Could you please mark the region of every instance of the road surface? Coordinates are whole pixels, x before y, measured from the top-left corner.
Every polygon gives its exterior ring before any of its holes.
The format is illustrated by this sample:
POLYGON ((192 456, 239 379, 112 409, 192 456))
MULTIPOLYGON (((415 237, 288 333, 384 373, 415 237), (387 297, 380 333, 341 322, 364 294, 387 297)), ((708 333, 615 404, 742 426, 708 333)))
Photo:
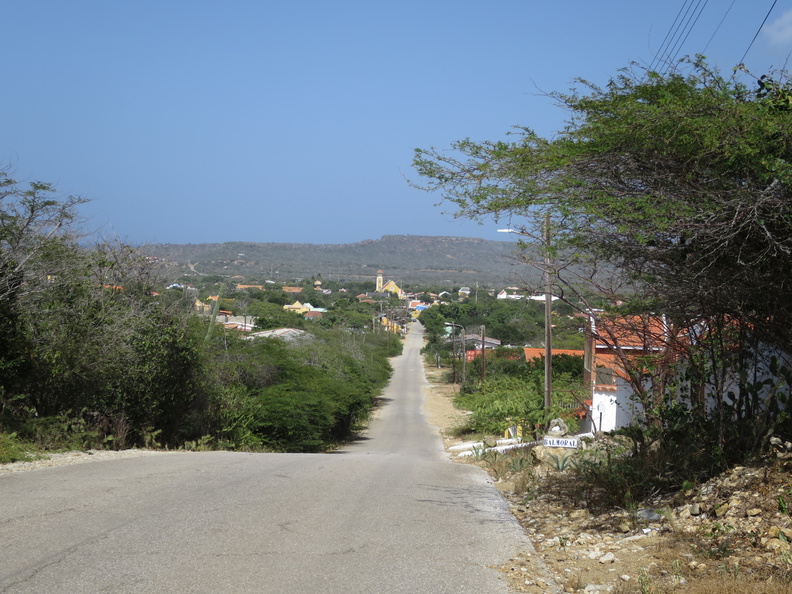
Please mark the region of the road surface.
POLYGON ((168 453, 6 474, 0 480, 0 592, 143 593, 147 592, 366 593, 493 593, 509 591, 495 565, 505 563, 518 551, 533 548, 501 497, 480 468, 449 461, 436 430, 428 424, 422 412, 425 378, 421 361, 422 329, 413 323, 402 355, 394 360, 394 376, 384 394, 385 402, 362 439, 333 454, 168 453))

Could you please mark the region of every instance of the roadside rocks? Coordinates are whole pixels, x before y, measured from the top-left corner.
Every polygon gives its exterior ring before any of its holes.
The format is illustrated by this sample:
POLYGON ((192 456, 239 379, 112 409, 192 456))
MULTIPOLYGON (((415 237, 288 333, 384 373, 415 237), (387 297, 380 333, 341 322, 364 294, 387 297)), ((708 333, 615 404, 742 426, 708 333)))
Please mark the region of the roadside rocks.
MULTIPOLYGON (((697 576, 719 571, 725 566, 739 566, 749 571, 751 567, 792 572, 792 462, 777 461, 774 465, 763 467, 737 467, 697 487, 670 497, 649 501, 643 509, 613 510, 599 514, 592 513, 553 488, 561 480, 574 480, 573 474, 541 469, 547 474, 539 479, 530 496, 505 493, 512 505, 512 511, 526 530, 537 551, 559 584, 564 584, 564 591, 606 592, 615 590, 619 583, 651 575, 677 585, 697 576), (672 541, 681 546, 673 553, 681 557, 672 571, 669 553, 672 541)), ((525 585, 517 591, 537 592, 542 590, 525 585)))

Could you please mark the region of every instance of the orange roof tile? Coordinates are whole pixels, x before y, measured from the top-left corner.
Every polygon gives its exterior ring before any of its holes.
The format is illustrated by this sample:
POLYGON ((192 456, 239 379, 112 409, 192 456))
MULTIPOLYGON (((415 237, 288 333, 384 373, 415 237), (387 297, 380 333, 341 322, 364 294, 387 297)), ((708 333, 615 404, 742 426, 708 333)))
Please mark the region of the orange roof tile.
MULTIPOLYGON (((544 348, 535 348, 525 347, 524 350, 526 362, 531 360, 544 357, 546 352, 544 348)), ((551 349, 551 356, 554 355, 584 356, 584 351, 580 350, 562 349, 551 349)))

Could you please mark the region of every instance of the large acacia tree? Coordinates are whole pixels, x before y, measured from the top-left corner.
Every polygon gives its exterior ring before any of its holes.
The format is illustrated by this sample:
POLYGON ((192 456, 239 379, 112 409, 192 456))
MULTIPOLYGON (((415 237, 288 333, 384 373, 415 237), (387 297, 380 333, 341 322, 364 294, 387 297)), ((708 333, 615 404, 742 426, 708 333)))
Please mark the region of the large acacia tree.
POLYGON ((623 71, 603 88, 579 80, 579 90, 551 96, 570 112, 569 124, 555 139, 543 139, 527 128, 518 129, 515 140, 495 142, 460 141, 447 150, 417 149, 414 162, 425 189, 440 192, 457 216, 506 218, 527 237, 542 243, 541 223, 550 220, 553 270, 560 293, 584 280, 609 300, 640 299, 641 308, 679 313, 682 317, 724 315, 750 323, 765 339, 788 347, 792 341, 792 310, 784 296, 792 276, 792 112, 786 77, 782 74, 774 80, 764 77, 748 85, 733 77, 725 78, 699 60, 665 76, 635 67, 623 71))
MULTIPOLYGON (((621 314, 666 315, 680 340, 673 348, 685 351, 684 389, 697 419, 716 418, 719 445, 729 443, 726 419, 745 419, 751 427, 752 442, 733 439, 734 447, 753 449, 776 427, 785 390, 773 391, 779 398, 763 404, 746 370, 757 370, 758 343, 792 353, 792 306, 786 296, 792 276, 792 95, 786 73, 757 79, 739 68, 728 78, 699 60, 682 62, 678 69, 665 75, 634 66, 625 69, 603 87, 579 80, 575 90, 549 95, 570 113, 567 126, 553 139, 542 138, 528 128, 519 128, 509 140, 490 142, 459 141, 446 150, 417 149, 413 164, 423 180, 414 185, 439 194, 456 216, 475 219, 493 218, 505 220, 523 236, 524 260, 553 274, 553 293, 586 311, 601 307, 621 314), (714 413, 700 406, 704 390, 724 396, 714 413), (737 395, 720 378, 741 376, 737 395)), ((677 390, 664 371, 662 384, 667 395, 677 390)), ((640 389, 642 368, 634 386, 640 389)), ((656 405, 657 399, 646 399, 645 405, 656 405)))

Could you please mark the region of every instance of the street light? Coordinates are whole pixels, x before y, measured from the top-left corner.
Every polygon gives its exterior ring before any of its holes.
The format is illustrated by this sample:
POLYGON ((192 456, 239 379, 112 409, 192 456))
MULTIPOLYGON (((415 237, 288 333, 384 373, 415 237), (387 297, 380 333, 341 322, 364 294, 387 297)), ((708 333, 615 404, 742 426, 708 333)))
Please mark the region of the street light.
MULTIPOLYGON (((550 256, 549 251, 550 243, 549 216, 546 215, 543 226, 543 239, 545 243, 544 270, 545 298, 545 381, 544 407, 546 412, 550 411, 552 403, 552 326, 551 322, 552 304, 552 288, 550 274, 550 256)), ((519 234, 520 235, 525 235, 518 230, 507 228, 509 229, 498 229, 498 232, 519 234)))
MULTIPOLYGON (((445 326, 452 327, 452 347, 454 359, 455 359, 456 355, 455 327, 461 329, 462 345, 462 372, 461 383, 464 384, 466 375, 465 376, 466 356, 466 347, 464 330, 463 326, 450 322, 445 322, 445 326)), ((454 366, 454 374, 456 371, 456 366, 454 366)))

